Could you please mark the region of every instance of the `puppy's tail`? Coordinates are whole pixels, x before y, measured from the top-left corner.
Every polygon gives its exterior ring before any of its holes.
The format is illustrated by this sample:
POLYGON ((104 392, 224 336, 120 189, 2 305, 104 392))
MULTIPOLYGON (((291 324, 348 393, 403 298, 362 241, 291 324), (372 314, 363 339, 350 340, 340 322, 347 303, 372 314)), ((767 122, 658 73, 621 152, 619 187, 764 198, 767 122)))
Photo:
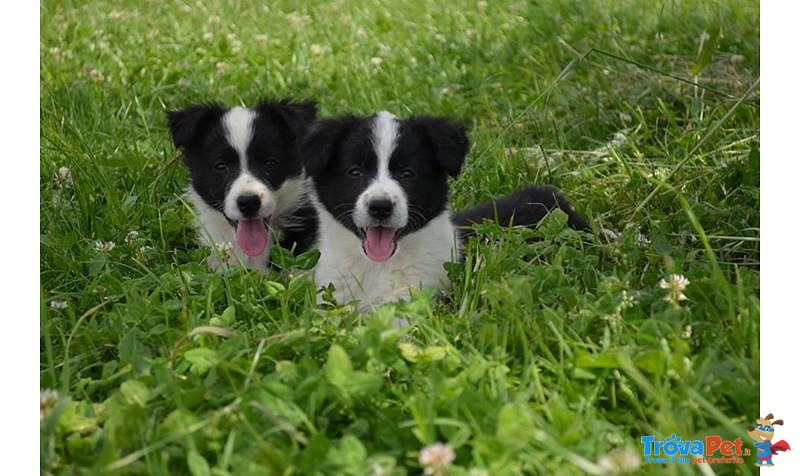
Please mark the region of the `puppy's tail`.
POLYGON ((494 220, 503 226, 519 226, 534 227, 549 213, 558 207, 568 215, 568 226, 576 230, 585 231, 591 231, 589 224, 576 212, 572 206, 556 188, 549 186, 538 186, 523 189, 505 197, 491 200, 453 215, 453 221, 463 238, 476 234, 473 225, 481 222, 485 219, 494 220))

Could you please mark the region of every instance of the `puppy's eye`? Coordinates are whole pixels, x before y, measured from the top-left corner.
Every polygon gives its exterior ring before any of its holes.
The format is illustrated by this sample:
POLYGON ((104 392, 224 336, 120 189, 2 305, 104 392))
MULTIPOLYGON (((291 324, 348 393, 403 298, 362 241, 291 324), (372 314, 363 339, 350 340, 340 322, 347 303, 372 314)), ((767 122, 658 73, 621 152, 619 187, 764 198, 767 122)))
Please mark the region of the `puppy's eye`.
POLYGON ((214 165, 214 169, 218 172, 226 172, 228 169, 228 165, 224 162, 218 162, 214 165))
POLYGON ((363 173, 361 169, 357 166, 352 166, 354 167, 350 167, 347 171, 347 174, 352 177, 359 177, 363 176, 363 173))
POLYGON ((413 178, 417 175, 416 174, 414 170, 410 168, 406 168, 402 170, 398 173, 398 177, 401 179, 408 179, 413 178))

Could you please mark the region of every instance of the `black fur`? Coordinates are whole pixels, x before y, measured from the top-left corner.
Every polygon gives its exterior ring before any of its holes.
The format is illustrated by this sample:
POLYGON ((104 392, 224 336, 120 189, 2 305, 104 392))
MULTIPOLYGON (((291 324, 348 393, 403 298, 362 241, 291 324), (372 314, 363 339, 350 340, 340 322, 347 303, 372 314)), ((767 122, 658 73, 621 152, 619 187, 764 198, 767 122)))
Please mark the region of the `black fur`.
POLYGON ((539 186, 526 188, 504 197, 488 201, 453 215, 453 222, 459 229, 462 237, 474 235, 475 231, 472 225, 479 223, 485 220, 494 220, 503 226, 535 226, 549 213, 558 207, 568 215, 568 225, 575 230, 590 231, 590 226, 575 210, 559 191, 553 187, 547 186, 539 186))
MULTIPOLYGON (((399 120, 399 135, 389 162, 390 176, 403 188, 409 207, 408 225, 399 231, 400 238, 421 228, 444 211, 448 202, 448 176, 457 176, 470 146, 463 127, 441 118, 419 117, 399 120)), ((351 213, 359 196, 370 184, 377 173, 377 159, 372 142, 372 121, 374 117, 343 116, 319 121, 312 128, 300 149, 305 161, 306 172, 312 179, 319 201, 338 221, 359 237, 362 233, 353 222, 351 213), (358 176, 350 176, 352 168, 358 168, 362 174, 358 176)))

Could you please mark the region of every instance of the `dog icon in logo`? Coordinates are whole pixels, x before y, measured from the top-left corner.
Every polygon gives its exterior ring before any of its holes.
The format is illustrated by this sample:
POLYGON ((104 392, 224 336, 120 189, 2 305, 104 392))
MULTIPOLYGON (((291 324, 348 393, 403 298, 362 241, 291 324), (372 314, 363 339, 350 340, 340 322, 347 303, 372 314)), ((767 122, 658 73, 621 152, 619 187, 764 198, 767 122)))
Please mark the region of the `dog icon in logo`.
POLYGON ((756 456, 757 459, 756 466, 773 466, 772 457, 780 451, 786 451, 791 449, 789 445, 786 441, 782 440, 772 443, 774 435, 775 425, 784 425, 783 420, 772 420, 773 414, 770 413, 762 419, 756 419, 756 426, 751 426, 747 428, 748 436, 753 439, 757 449, 756 456))

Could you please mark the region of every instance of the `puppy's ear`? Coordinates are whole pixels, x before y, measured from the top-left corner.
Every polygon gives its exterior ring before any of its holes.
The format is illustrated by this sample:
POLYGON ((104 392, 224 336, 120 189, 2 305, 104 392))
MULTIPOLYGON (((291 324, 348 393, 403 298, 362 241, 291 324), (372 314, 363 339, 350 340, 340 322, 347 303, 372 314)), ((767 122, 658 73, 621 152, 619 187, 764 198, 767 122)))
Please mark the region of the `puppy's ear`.
POLYGON ((773 414, 771 413, 770 413, 763 419, 770 420, 773 418, 773 414))
POLYGON ((294 102, 287 99, 286 100, 272 101, 262 100, 255 109, 262 114, 270 114, 275 117, 284 124, 290 134, 298 141, 303 138, 316 117, 317 107, 315 101, 294 102))
POLYGON ((224 110, 221 106, 214 104, 198 104, 182 110, 167 111, 170 132, 175 146, 179 148, 187 148, 192 146, 198 138, 201 132, 203 132, 213 120, 218 119, 222 116, 224 110))
POLYGON ((342 140, 355 127, 359 120, 356 116, 344 116, 342 117, 320 120, 313 124, 305 138, 302 142, 300 148, 301 157, 304 163, 305 171, 308 176, 316 176, 322 173, 336 154, 342 140))
POLYGON ((461 125, 442 118, 423 118, 412 118, 407 121, 408 126, 417 130, 422 133, 433 147, 436 159, 444 171, 451 177, 456 177, 459 173, 469 149, 469 141, 467 137, 465 127, 461 125))
POLYGON ((781 419, 777 419, 779 420, 776 420, 771 423, 773 426, 778 425, 784 425, 784 421, 781 419))

